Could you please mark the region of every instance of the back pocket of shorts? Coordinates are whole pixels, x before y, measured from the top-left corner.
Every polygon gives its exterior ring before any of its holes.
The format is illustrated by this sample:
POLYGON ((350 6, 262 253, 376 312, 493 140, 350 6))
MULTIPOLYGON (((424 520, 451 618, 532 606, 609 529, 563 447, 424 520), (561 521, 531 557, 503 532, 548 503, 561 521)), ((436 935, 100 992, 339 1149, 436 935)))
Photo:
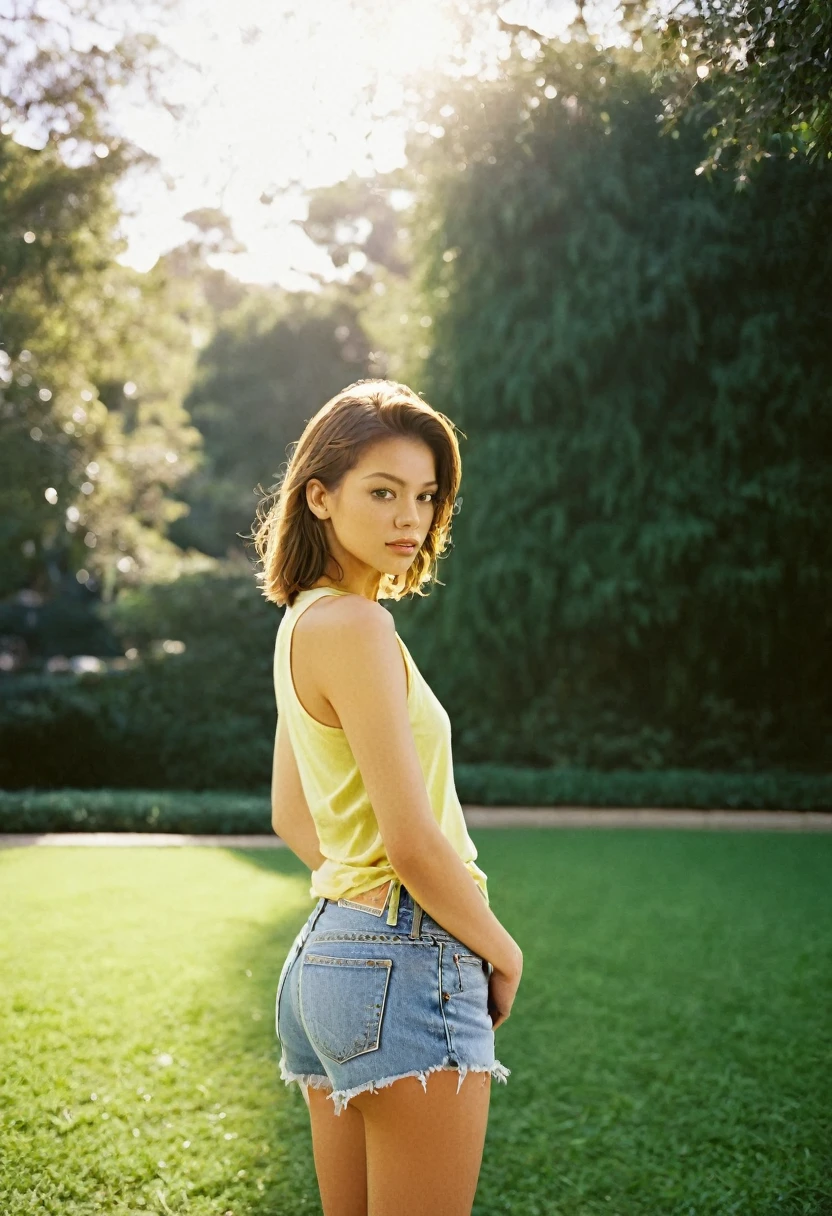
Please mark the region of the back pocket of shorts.
POLYGON ((304 1024, 314 1050, 336 1062, 342 1063, 379 1047, 383 1015, 392 963, 392 959, 343 957, 308 952, 303 959, 300 981, 300 1002, 304 1024))

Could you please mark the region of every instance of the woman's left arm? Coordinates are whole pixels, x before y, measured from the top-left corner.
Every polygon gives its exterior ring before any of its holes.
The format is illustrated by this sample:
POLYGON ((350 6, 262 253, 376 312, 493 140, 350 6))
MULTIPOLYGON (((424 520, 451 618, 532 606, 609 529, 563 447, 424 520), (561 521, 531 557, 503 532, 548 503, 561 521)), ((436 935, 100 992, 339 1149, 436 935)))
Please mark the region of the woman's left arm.
POLYGON ((274 831, 310 870, 318 869, 325 860, 320 851, 318 835, 304 794, 294 753, 285 723, 278 716, 274 752, 271 791, 272 825, 274 831))

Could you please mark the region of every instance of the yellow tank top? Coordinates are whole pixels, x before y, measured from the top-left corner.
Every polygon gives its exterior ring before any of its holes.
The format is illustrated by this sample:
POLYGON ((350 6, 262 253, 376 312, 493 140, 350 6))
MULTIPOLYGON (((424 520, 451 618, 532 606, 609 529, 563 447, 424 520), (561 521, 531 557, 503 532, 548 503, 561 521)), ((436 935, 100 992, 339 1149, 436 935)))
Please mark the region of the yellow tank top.
MULTIPOLYGON (((306 608, 325 594, 350 594, 329 586, 301 590, 292 605, 286 607, 277 632, 274 656, 274 683, 278 714, 285 716, 303 788, 325 860, 311 875, 310 895, 332 899, 354 897, 392 878, 387 925, 396 924, 401 881, 390 863, 364 783, 343 729, 319 722, 306 711, 296 694, 290 670, 290 645, 293 626, 306 608)), ((469 835, 454 783, 449 716, 419 671, 402 639, 396 634, 405 663, 408 685, 408 709, 415 743, 433 813, 440 829, 456 850, 489 903, 486 874, 474 863, 478 853, 469 835)))

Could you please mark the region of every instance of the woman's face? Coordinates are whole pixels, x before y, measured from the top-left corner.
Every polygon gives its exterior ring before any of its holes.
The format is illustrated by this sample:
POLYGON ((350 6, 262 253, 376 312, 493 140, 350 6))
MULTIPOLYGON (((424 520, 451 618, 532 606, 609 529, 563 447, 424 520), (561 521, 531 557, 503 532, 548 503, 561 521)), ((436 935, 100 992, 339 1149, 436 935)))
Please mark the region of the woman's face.
POLYGON ((424 441, 411 437, 393 437, 380 441, 365 450, 358 464, 348 472, 337 490, 329 491, 316 479, 311 479, 306 488, 308 505, 318 518, 324 520, 329 551, 342 565, 345 577, 340 583, 363 594, 373 595, 381 574, 405 574, 427 536, 433 521, 438 486, 434 453, 424 441), (396 540, 409 540, 417 542, 409 549, 392 547, 396 540))

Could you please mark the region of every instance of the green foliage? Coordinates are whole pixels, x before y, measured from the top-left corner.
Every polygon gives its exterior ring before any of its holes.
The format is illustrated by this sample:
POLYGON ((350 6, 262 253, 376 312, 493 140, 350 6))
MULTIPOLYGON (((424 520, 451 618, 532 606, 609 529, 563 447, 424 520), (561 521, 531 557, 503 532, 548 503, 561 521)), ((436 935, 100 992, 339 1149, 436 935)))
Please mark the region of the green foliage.
POLYGON ((299 225, 309 238, 325 250, 335 266, 341 267, 353 260, 362 271, 366 260, 378 267, 383 267, 397 277, 406 273, 407 259, 401 243, 408 230, 399 230, 396 212, 389 199, 389 189, 395 187, 396 173, 374 179, 356 176, 353 172, 348 179, 326 187, 320 187, 311 192, 308 215, 299 225))
POLYGON ((753 165, 765 156, 804 156, 811 161, 832 160, 832 8, 827 0, 715 0, 683 0, 669 5, 651 0, 626 0, 622 6, 628 14, 631 30, 653 42, 649 34, 657 28, 663 61, 661 75, 670 130, 680 115, 692 110, 708 129, 708 154, 702 164, 708 168, 731 166, 743 183, 753 165))
POLYGON ((446 136, 414 149, 427 184, 413 226, 424 235, 419 273, 432 310, 434 346, 419 388, 465 432, 463 504, 454 526, 457 553, 429 602, 396 608, 423 668, 451 713, 459 761, 596 768, 828 768, 830 761, 832 502, 828 491, 832 428, 832 349, 828 295, 832 250, 827 238, 832 174, 804 162, 768 162, 755 189, 737 195, 730 180, 696 177, 699 131, 687 122, 674 140, 658 135, 655 97, 633 54, 596 54, 583 45, 508 64, 505 79, 473 89, 468 83, 436 95, 446 136))
POLYGON ((270 782, 275 716, 271 661, 278 616, 252 589, 252 575, 220 569, 124 593, 101 613, 125 649, 136 648, 137 656, 126 670, 112 669, 101 672, 6 675, 0 682, 0 731, 4 744, 0 762, 0 785, 162 787, 191 790, 264 788, 270 782))
POLYGON ((246 794, 214 789, 196 793, 184 790, 96 788, 25 791, 0 790, 0 828, 6 832, 161 832, 203 835, 272 834, 269 794, 246 794))
POLYGON ((309 293, 291 294, 251 290, 239 305, 222 318, 211 341, 200 354, 194 380, 184 404, 202 438, 205 453, 199 467, 179 490, 190 511, 170 532, 180 545, 192 545, 216 557, 242 551, 241 538, 250 534, 259 495, 256 487, 270 488, 289 455, 289 445, 296 442, 310 417, 339 389, 365 373, 370 348, 354 303, 332 291, 317 297, 309 293))
MULTIPOLYGON (((147 167, 154 158, 109 132, 107 102, 127 83, 157 101, 158 74, 166 57, 153 35, 119 31, 119 20, 98 0, 53 5, 48 16, 27 0, 0 21, 4 67, 0 155, 0 583, 6 595, 21 589, 42 596, 59 595, 66 584, 78 583, 108 598, 119 583, 173 576, 190 561, 165 539, 165 529, 185 508, 170 493, 192 465, 200 438, 180 406, 195 361, 191 327, 204 316, 205 305, 189 282, 170 273, 163 260, 147 275, 137 274, 115 261, 127 243, 116 235, 119 218, 114 187, 131 170, 147 167)), ((141 1, 137 7, 146 18, 161 6, 141 1)))
POLYGON ((13 251, 3 276, 2 369, 0 515, 0 575, 6 590, 28 585, 44 592, 83 568, 107 598, 118 584, 173 576, 189 560, 165 539, 166 527, 187 508, 173 499, 172 490, 193 466, 200 438, 180 403, 196 361, 190 330, 204 315, 204 307, 188 281, 171 274, 163 260, 143 276, 115 262, 121 244, 112 235, 117 219, 112 197, 113 175, 93 165, 69 169, 50 145, 38 153, 0 136, 0 202, 4 203, 0 237, 13 251), (28 244, 23 238, 27 230, 36 238, 28 244))
POLYGON ((181 117, 182 107, 160 98, 160 83, 177 57, 170 46, 162 43, 152 29, 177 0, 135 0, 128 10, 115 10, 108 0, 53 0, 46 10, 39 0, 19 0, 0 16, 0 61, 5 66, 0 88, 0 101, 7 130, 24 132, 24 142, 62 146, 71 160, 111 135, 111 117, 107 106, 117 93, 138 83, 148 101, 164 104, 171 116, 181 117))
POLYGON ((89 655, 111 658, 122 654, 118 641, 97 615, 93 596, 74 580, 68 581, 60 594, 47 598, 31 592, 25 592, 0 602, 0 635, 4 640, 5 653, 14 655, 22 669, 32 671, 56 656, 69 663, 67 656, 89 655))
POLYGON ((832 809, 832 777, 828 774, 805 774, 782 772, 711 772, 677 769, 646 771, 615 770, 605 771, 569 767, 535 770, 486 763, 475 765, 455 765, 456 787, 464 803, 483 806, 656 808, 824 811, 832 809))

